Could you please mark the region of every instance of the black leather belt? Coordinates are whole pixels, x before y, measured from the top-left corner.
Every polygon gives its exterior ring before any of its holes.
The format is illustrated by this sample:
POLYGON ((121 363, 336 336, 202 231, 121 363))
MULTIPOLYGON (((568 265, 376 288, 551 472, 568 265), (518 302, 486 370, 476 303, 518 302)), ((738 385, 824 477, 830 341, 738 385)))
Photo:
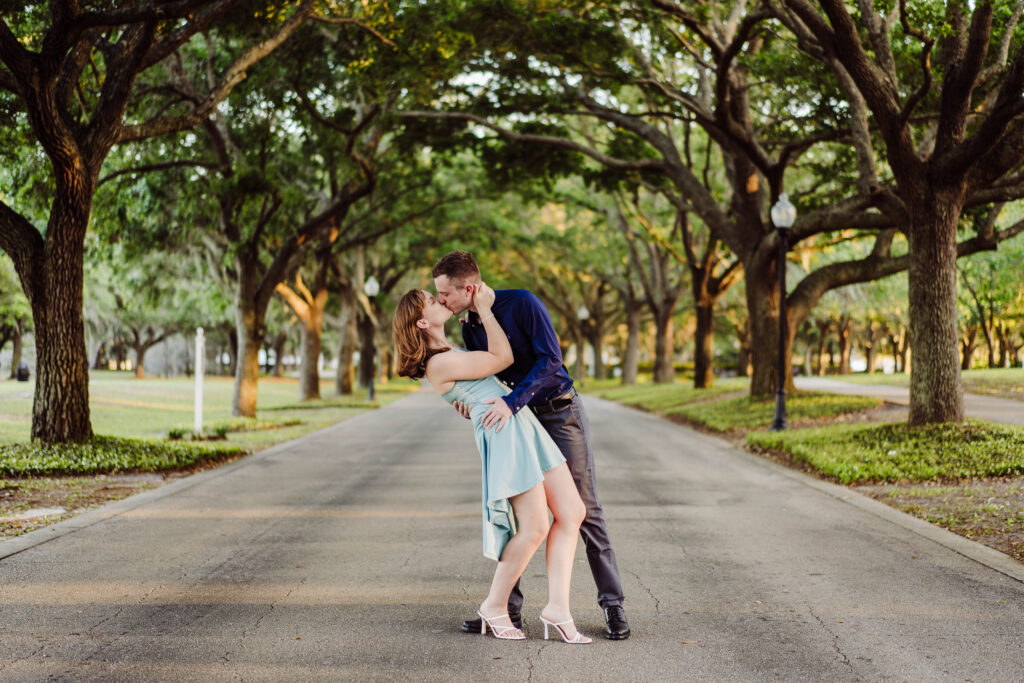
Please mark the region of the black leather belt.
POLYGON ((551 400, 530 404, 528 407, 533 411, 535 415, 542 415, 554 412, 562 409, 570 405, 577 393, 574 387, 567 392, 551 400))

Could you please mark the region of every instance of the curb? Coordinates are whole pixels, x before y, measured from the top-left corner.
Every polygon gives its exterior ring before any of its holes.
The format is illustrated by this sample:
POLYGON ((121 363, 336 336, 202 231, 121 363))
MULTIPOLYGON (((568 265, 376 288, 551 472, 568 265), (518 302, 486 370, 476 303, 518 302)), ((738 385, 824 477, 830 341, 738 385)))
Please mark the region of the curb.
POLYGON ((738 448, 728 445, 730 449, 746 459, 759 463, 790 478, 856 507, 874 516, 894 524, 936 543, 973 561, 1003 574, 1008 577, 1024 583, 1024 565, 1006 554, 892 507, 849 488, 820 479, 738 448))
POLYGON ((321 436, 343 424, 347 425, 375 412, 370 410, 362 414, 242 457, 235 461, 213 469, 197 473, 158 487, 103 506, 43 528, 0 542, 0 561, 35 547, 92 526, 161 499, 192 488, 212 479, 230 474, 240 468, 253 464, 287 450, 302 442, 321 436))

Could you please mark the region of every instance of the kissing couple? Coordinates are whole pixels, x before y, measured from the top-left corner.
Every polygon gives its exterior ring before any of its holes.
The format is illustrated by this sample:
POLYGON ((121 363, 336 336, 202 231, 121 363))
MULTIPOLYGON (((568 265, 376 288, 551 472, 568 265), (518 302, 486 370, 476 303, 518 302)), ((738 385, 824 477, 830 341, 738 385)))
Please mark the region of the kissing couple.
POLYGON ((483 467, 483 555, 498 562, 491 586, 475 618, 462 622, 464 632, 486 634, 488 627, 497 639, 523 640, 520 577, 536 551, 545 540, 549 598, 540 615, 547 640, 550 626, 569 644, 584 644, 592 641, 576 630, 569 606, 570 581, 578 534, 582 535, 606 623, 605 637, 614 641, 629 638, 630 629, 623 610, 623 591, 602 508, 598 500, 588 419, 563 362, 552 320, 544 304, 529 290, 494 290, 483 283, 477 262, 468 251, 452 251, 439 260, 432 271, 437 294, 412 289, 401 298, 393 317, 399 376, 424 379, 464 417, 471 420, 483 467), (469 312, 462 322, 463 350, 448 340, 444 325, 451 316, 469 312))

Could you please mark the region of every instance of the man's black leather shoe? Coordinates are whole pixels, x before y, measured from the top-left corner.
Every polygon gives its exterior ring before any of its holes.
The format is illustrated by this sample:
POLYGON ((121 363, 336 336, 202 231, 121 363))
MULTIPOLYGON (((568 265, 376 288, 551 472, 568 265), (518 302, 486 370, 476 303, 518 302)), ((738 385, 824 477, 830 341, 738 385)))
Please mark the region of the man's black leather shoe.
POLYGON ((606 627, 605 638, 612 640, 623 640, 629 638, 630 634, 630 628, 625 616, 623 607, 618 605, 604 608, 604 612, 606 620, 606 627))
MULTIPOLYGON (((463 632, 481 634, 481 620, 479 617, 475 619, 462 621, 461 629, 463 632)), ((522 630, 522 622, 520 614, 510 614, 510 618, 514 626, 518 629, 522 630)))

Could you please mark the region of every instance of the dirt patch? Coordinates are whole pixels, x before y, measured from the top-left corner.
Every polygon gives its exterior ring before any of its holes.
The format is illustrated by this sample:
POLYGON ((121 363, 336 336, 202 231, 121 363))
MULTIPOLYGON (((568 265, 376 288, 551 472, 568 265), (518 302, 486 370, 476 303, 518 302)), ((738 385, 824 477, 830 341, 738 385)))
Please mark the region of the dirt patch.
POLYGON ((74 516, 81 513, 159 486, 172 480, 187 476, 187 471, 163 474, 125 474, 103 475, 92 477, 64 477, 0 480, 0 539, 21 535, 74 516), (47 511, 51 514, 36 514, 47 511))
POLYGON ((854 490, 908 513, 1002 552, 1024 563, 1024 477, 995 479, 976 479, 952 483, 927 483, 853 486, 854 490))

